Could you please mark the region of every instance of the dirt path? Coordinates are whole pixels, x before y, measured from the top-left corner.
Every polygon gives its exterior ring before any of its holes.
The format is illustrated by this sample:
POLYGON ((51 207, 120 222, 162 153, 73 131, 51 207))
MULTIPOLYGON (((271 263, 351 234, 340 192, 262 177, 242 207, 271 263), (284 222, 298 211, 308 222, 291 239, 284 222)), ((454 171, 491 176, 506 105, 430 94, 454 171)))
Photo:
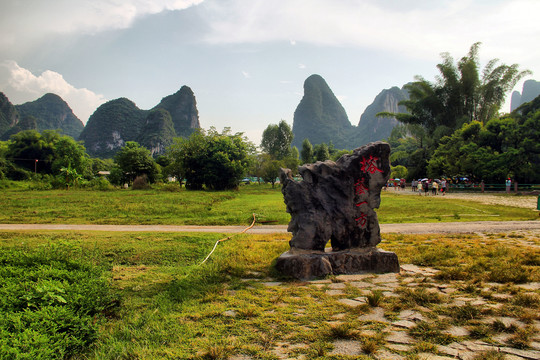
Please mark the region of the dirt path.
MULTIPOLYGON (((445 195, 436 195, 440 198, 468 200, 490 205, 498 205, 511 206, 532 209, 536 209, 537 205, 537 196, 529 195, 524 195, 518 196, 514 194, 507 195, 503 194, 483 193, 485 194, 469 193, 453 193, 451 192, 445 195)), ((387 190, 390 192, 400 195, 414 195, 419 196, 417 192, 412 192, 410 188, 402 191, 387 190)), ((432 196, 430 191, 428 196, 432 196)))
MULTIPOLYGON (((491 221, 479 221, 475 222, 456 222, 434 223, 418 223, 384 224, 380 225, 382 233, 404 233, 408 234, 431 233, 465 233, 488 232, 506 232, 524 230, 531 230, 540 234, 540 221, 507 221, 503 222, 491 221)), ((185 226, 163 225, 91 225, 69 224, 0 224, 0 230, 15 230, 31 231, 54 230, 81 231, 115 231, 138 232, 200 232, 223 233, 238 233, 245 229, 245 226, 185 226)), ((287 225, 271 225, 269 226, 256 226, 248 231, 248 233, 257 234, 287 233, 287 225)))

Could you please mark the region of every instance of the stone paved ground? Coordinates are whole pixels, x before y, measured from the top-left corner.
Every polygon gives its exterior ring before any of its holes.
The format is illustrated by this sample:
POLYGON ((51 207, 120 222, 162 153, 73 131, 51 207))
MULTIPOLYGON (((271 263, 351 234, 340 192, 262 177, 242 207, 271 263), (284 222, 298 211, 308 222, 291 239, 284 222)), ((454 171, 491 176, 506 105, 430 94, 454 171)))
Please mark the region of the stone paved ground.
MULTIPOLYGON (((540 359, 540 283, 512 284, 488 283, 470 284, 463 281, 443 281, 436 278, 438 270, 409 264, 402 264, 400 274, 375 274, 341 275, 331 279, 316 280, 302 283, 277 282, 271 279, 259 280, 264 286, 282 288, 294 286, 315 287, 323 290, 346 309, 355 308, 361 309, 356 322, 361 326, 353 330, 356 335, 351 338, 338 339, 333 342, 333 350, 327 354, 349 359, 367 355, 362 344, 367 339, 379 339, 379 345, 371 357, 377 359, 424 359, 428 360, 461 359, 506 359, 510 360, 529 359, 540 359), (415 304, 403 307, 399 306, 399 302, 404 301, 403 291, 411 291, 427 298, 432 295, 440 299, 440 303, 415 304), (381 306, 367 306, 368 299, 378 289, 384 296, 381 306), (351 286, 360 289, 363 296, 348 296, 346 289, 351 286), (476 357, 488 351, 496 351, 501 357, 476 357), (525 345, 519 339, 526 331, 530 334, 525 345), (527 302, 523 307, 513 307, 519 300, 527 302)), ((304 355, 297 355, 291 350, 306 345, 281 343, 271 352, 281 359, 309 359, 304 355)), ((347 313, 338 313, 326 320, 330 326, 337 326, 347 317, 347 313)), ((532 232, 524 240, 530 245, 538 243, 538 232, 532 232)), ((248 356, 232 356, 230 360, 249 360, 248 356)))

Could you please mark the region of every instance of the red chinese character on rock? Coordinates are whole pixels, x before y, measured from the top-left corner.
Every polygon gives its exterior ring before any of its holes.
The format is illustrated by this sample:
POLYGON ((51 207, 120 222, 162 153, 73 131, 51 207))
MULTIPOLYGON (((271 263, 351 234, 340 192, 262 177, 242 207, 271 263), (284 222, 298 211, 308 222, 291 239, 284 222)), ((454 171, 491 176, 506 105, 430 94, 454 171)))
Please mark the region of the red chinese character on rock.
POLYGON ((362 165, 361 170, 363 172, 367 172, 371 174, 373 174, 377 171, 382 173, 383 171, 376 166, 376 161, 380 159, 371 155, 370 155, 368 159, 364 158, 361 162, 362 165))
POLYGON ((355 218, 356 224, 363 228, 365 228, 365 227, 367 223, 367 214, 363 213, 361 213, 360 216, 361 217, 355 218))
POLYGON ((368 192, 368 189, 363 182, 364 178, 360 179, 355 183, 355 194, 358 195, 362 195, 368 192))

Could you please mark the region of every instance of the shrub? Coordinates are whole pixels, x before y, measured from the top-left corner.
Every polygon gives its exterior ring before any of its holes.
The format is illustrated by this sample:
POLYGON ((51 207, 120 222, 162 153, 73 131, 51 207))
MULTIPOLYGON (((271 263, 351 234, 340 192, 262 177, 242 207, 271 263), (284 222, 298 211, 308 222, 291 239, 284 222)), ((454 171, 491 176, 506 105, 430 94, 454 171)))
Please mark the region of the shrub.
POLYGON ((144 174, 145 175, 137 176, 133 182, 132 189, 135 190, 145 190, 150 188, 150 185, 149 185, 147 176, 144 174))
POLYGON ((100 318, 104 315, 113 312, 118 304, 118 300, 111 290, 108 281, 103 275, 104 269, 91 264, 82 259, 76 259, 77 250, 58 244, 31 251, 0 248, 0 277, 2 284, 0 291, 0 344, 4 358, 31 359, 65 359, 85 352, 96 339, 100 318))

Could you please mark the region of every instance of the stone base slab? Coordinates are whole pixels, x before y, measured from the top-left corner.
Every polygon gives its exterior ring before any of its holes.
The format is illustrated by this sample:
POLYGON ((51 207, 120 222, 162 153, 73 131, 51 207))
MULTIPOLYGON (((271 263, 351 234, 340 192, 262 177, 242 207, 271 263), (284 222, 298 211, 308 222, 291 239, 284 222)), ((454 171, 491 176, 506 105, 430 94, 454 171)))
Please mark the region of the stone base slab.
POLYGON ((284 275, 292 277, 301 280, 306 280, 323 277, 332 274, 336 275, 341 274, 376 273, 399 273, 400 269, 398 258, 395 253, 374 248, 349 249, 335 252, 328 248, 325 252, 304 251, 293 249, 282 254, 277 260, 275 265, 277 270, 284 275))

